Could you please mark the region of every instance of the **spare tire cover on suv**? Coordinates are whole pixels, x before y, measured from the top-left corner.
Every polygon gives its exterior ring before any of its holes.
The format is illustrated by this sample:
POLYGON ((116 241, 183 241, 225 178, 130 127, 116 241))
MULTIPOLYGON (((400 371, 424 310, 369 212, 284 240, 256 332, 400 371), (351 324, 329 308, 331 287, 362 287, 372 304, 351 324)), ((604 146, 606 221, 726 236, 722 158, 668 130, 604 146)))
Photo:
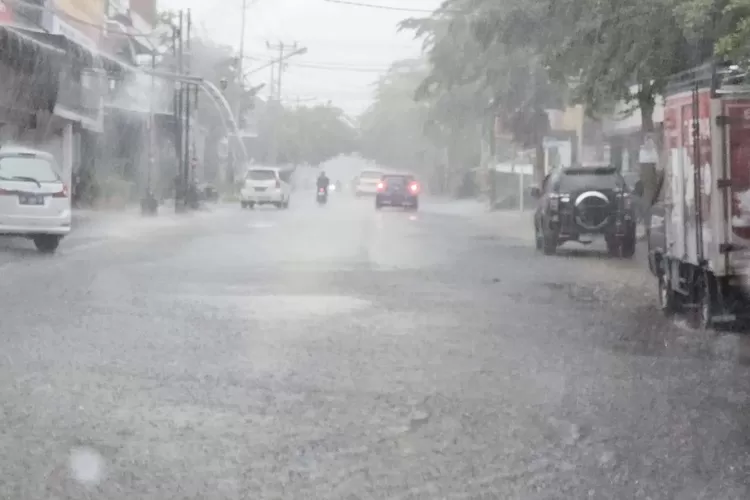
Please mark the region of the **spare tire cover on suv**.
POLYGON ((605 226, 609 221, 612 212, 610 199, 602 192, 594 190, 589 190, 578 195, 575 199, 575 206, 576 222, 585 229, 590 230, 598 230, 605 226))

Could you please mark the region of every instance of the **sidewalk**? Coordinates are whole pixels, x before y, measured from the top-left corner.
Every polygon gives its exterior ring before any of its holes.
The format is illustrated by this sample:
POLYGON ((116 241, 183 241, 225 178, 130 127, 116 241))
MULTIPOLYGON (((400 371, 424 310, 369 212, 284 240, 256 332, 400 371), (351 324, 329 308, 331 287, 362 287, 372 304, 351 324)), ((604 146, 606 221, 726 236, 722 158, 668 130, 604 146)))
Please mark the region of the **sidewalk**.
POLYGON ((197 221, 214 212, 221 210, 223 204, 208 206, 205 210, 195 211, 190 211, 181 214, 175 213, 174 206, 161 205, 157 216, 143 216, 139 206, 131 206, 121 210, 73 209, 71 236, 98 237, 114 237, 125 238, 137 236, 145 231, 159 230, 197 221))

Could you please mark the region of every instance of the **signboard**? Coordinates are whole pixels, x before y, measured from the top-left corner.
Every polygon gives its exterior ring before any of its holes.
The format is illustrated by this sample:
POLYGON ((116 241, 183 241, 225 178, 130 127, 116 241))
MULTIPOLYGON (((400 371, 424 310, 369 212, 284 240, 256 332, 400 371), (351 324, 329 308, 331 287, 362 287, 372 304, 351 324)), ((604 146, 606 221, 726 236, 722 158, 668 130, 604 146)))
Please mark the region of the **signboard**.
POLYGON ((54 16, 52 32, 63 35, 85 47, 96 48, 104 26, 105 16, 105 0, 54 0, 54 8, 63 14, 54 16))
POLYGON ((8 2, 4 1, 5 0, 0 0, 0 23, 10 23, 13 19, 13 15, 11 7, 8 2))

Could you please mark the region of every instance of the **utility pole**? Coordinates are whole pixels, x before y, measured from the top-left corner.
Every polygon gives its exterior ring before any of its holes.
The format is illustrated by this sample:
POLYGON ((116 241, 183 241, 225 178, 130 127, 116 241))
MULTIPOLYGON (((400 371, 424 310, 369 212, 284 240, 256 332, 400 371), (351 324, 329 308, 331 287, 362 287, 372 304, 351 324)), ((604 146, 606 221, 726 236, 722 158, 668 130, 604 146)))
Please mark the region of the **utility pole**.
POLYGON ((277 163, 278 157, 278 133, 281 114, 282 82, 282 77, 285 59, 296 53, 304 53, 305 48, 299 48, 298 43, 286 44, 280 41, 275 44, 267 42, 267 49, 277 51, 278 55, 275 62, 278 66, 276 76, 275 85, 276 89, 274 99, 275 111, 274 113, 272 143, 269 154, 269 161, 272 165, 277 163), (284 55, 288 49, 292 53, 284 55))
MULTIPOLYGON (((191 167, 192 163, 191 154, 190 118, 192 85, 187 83, 181 87, 184 89, 185 123, 184 154, 183 175, 185 199, 184 200, 187 209, 190 201, 191 167)), ((186 18, 186 37, 185 41, 187 46, 187 59, 184 66, 185 74, 189 75, 191 71, 190 65, 191 29, 191 12, 188 8, 186 18)))
MULTIPOLYGON (((241 29, 239 47, 239 54, 237 66, 237 94, 234 113, 236 118, 238 129, 243 130, 242 115, 243 82, 244 78, 243 72, 244 52, 247 11, 247 0, 242 0, 241 29)), ((228 157, 228 170, 236 172, 236 163, 238 163, 238 150, 241 149, 241 145, 237 144, 237 149, 233 150, 232 145, 231 137, 230 135, 228 157)), ((237 136, 235 140, 239 143, 243 140, 241 136, 237 136)))
MULTIPOLYGON (((179 81, 177 90, 176 105, 175 113, 176 117, 177 155, 177 169, 175 187, 175 212, 181 212, 184 207, 185 195, 184 164, 184 134, 183 119, 184 105, 183 101, 184 93, 183 91, 185 83, 179 81)), ((177 71, 178 75, 183 75, 183 51, 184 29, 184 13, 180 10, 179 19, 178 30, 175 47, 177 63, 177 71)))
POLYGON ((241 31, 239 49, 239 57, 237 70, 238 92, 236 107, 237 106, 236 114, 238 122, 239 128, 242 129, 242 106, 243 92, 244 76, 243 69, 246 22, 247 0, 243 0, 242 3, 241 31))

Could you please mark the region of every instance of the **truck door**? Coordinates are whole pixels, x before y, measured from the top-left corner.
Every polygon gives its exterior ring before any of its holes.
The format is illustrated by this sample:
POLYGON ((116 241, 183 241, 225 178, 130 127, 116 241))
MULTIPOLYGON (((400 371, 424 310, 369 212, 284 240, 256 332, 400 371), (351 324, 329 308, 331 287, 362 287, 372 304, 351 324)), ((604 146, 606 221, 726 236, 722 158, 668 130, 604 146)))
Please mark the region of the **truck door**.
POLYGON ((728 151, 729 171, 731 181, 727 196, 731 202, 731 210, 729 214, 731 230, 731 239, 729 249, 730 259, 730 266, 734 268, 745 267, 747 263, 747 250, 750 246, 750 99, 725 100, 724 111, 726 117, 725 134, 725 146, 728 151))

